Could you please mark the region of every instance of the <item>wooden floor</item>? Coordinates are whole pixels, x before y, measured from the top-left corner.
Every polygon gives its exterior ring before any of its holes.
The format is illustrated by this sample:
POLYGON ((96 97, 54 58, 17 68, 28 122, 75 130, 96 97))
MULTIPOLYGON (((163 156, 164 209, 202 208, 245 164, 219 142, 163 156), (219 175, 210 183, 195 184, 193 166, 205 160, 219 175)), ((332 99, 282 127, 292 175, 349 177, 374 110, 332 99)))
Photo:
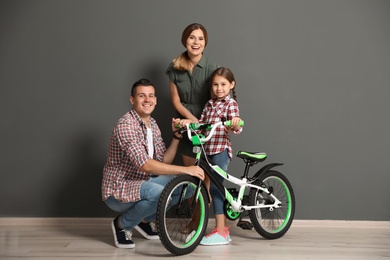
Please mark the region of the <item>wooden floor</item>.
MULTIPOLYGON (((193 253, 177 258, 184 259, 237 259, 241 260, 268 259, 359 259, 390 259, 390 222, 338 221, 311 221, 295 220, 291 228, 285 236, 277 240, 266 240, 262 238, 253 230, 242 230, 230 222, 232 243, 226 246, 216 246, 210 247, 198 246, 193 253)), ((133 239, 136 244, 135 249, 118 249, 113 244, 113 237, 110 226, 111 219, 40 219, 0 218, 0 259, 131 259, 151 259, 173 257, 163 246, 159 240, 145 240, 138 233, 134 232, 133 239)), ((209 229, 214 226, 213 220, 210 220, 209 229)))

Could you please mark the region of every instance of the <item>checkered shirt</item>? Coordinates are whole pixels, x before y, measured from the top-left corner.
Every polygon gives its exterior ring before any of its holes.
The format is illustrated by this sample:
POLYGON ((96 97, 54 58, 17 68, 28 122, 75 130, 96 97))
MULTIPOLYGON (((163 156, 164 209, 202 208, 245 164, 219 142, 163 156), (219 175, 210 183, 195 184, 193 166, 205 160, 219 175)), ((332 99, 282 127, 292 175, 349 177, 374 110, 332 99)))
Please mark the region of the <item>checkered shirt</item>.
MULTIPOLYGON (((221 121, 221 118, 225 117, 228 120, 234 117, 239 117, 239 110, 238 103, 232 98, 228 95, 225 99, 221 100, 211 99, 207 102, 204 108, 199 121, 201 123, 208 123, 212 124, 221 121)), ((205 150, 207 155, 212 155, 223 152, 227 147, 230 160, 232 157, 232 146, 231 141, 229 137, 225 131, 225 126, 219 126, 216 130, 213 136, 205 145, 205 150)), ((232 132, 236 135, 242 132, 242 127, 238 130, 232 132)), ((207 135, 208 131, 203 134, 207 135)))
MULTIPOLYGON (((102 188, 102 201, 106 200, 110 195, 123 202, 132 202, 140 200, 140 189, 142 182, 150 178, 152 175, 146 172, 139 170, 147 161, 151 159, 148 154, 147 129, 143 121, 135 111, 132 110, 119 119, 111 134, 107 160, 103 170, 102 188)), ((160 130, 155 120, 151 117, 150 124, 153 133, 154 151, 154 159, 162 162, 166 147, 162 139, 160 130)))

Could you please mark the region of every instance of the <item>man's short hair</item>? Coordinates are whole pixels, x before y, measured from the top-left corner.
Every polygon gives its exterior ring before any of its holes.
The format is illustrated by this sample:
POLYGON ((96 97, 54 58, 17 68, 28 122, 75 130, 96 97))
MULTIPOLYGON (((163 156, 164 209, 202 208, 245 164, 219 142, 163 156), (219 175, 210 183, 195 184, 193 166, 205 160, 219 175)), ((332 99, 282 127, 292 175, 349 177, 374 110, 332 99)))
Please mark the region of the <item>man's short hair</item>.
POLYGON ((134 83, 131 90, 131 96, 135 97, 135 89, 139 86, 153 86, 154 88, 154 84, 149 80, 145 78, 143 78, 139 80, 134 83))

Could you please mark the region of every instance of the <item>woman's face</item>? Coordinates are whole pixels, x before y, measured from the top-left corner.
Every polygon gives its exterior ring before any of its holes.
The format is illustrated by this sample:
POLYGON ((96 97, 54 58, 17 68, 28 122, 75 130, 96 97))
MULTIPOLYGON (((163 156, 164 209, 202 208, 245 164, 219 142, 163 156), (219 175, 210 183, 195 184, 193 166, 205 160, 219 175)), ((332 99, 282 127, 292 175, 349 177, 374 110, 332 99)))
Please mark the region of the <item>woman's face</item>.
POLYGON ((202 30, 201 29, 197 29, 193 31, 192 31, 190 35, 187 39, 186 46, 187 51, 190 57, 193 56, 195 56, 202 55, 205 45, 205 38, 202 30))

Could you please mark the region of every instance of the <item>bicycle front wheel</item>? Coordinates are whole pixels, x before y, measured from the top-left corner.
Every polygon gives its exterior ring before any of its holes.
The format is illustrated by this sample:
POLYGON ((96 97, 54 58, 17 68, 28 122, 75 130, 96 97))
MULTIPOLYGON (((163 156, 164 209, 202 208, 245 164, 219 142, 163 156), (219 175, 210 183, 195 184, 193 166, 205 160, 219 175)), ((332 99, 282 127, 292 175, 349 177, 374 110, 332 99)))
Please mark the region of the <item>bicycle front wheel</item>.
MULTIPOLYGON (((281 172, 270 170, 260 179, 255 181, 254 184, 260 186, 267 187, 278 200, 281 201, 280 207, 269 207, 249 210, 249 217, 256 231, 265 238, 270 239, 276 239, 282 237, 287 232, 291 225, 294 217, 295 209, 295 196, 291 185, 287 178, 281 172)), ((251 188, 249 195, 251 205, 270 205, 274 204, 274 199, 267 193, 257 189, 251 188)))
POLYGON ((170 252, 175 255, 183 255, 191 253, 199 244, 206 230, 208 221, 208 198, 207 192, 203 184, 196 194, 199 179, 188 175, 180 175, 170 181, 164 189, 161 195, 158 205, 156 219, 158 232, 163 246, 170 252), (194 229, 187 230, 190 225, 194 229), (195 213, 197 217, 193 217, 195 213), (192 225, 188 224, 192 221, 192 225))

